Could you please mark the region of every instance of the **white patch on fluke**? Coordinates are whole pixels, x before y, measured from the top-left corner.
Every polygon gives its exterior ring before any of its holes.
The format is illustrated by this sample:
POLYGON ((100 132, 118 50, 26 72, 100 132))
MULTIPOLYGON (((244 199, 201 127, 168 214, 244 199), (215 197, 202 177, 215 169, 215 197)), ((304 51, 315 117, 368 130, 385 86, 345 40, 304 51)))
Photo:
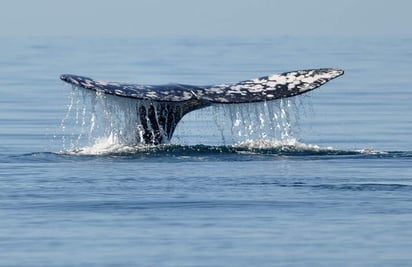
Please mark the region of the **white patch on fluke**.
POLYGON ((178 84, 155 85, 125 84, 101 81, 102 80, 95 81, 90 78, 72 75, 62 75, 61 78, 65 81, 92 90, 125 97, 163 102, 181 102, 188 101, 195 98, 201 101, 213 103, 242 103, 257 102, 282 98, 290 97, 310 91, 343 74, 343 71, 338 69, 317 69, 313 70, 304 70, 288 72, 280 74, 276 74, 230 84, 223 84, 212 86, 198 86, 178 84))

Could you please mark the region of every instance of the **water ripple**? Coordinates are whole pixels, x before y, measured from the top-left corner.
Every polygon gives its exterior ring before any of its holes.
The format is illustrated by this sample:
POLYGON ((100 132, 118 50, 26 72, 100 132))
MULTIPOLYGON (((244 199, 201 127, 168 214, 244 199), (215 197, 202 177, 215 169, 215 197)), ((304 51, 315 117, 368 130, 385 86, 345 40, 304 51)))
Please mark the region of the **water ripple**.
POLYGON ((39 162, 46 163, 97 160, 148 160, 161 162, 180 161, 243 161, 266 160, 272 160, 276 159, 283 160, 291 159, 296 160, 320 160, 343 159, 403 159, 408 160, 412 159, 412 151, 390 151, 360 150, 341 150, 329 148, 321 148, 311 145, 283 145, 272 147, 227 146, 191 145, 192 146, 178 145, 144 146, 134 146, 120 147, 116 149, 95 153, 85 150, 76 150, 56 152, 36 152, 18 155, 4 155, 0 156, 0 163, 6 163, 23 162, 32 163, 39 162))

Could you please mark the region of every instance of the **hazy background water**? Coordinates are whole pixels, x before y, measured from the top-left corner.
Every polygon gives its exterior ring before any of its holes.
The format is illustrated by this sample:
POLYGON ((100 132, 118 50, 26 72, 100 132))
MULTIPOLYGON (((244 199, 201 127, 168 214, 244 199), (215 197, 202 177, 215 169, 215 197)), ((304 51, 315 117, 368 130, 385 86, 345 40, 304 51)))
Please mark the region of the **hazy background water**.
POLYGON ((384 38, 290 37, 231 39, 227 38, 129 39, 89 38, 2 38, 0 44, 0 266, 213 266, 332 265, 407 265, 411 262, 412 238, 412 161, 412 115, 411 104, 412 38, 384 38), (296 120, 292 127, 293 136, 303 145, 290 148, 270 147, 262 150, 232 149, 230 137, 222 139, 216 120, 222 113, 211 108, 186 116, 172 141, 181 145, 158 149, 101 155, 80 155, 64 153, 63 137, 76 141, 76 126, 73 112, 67 123, 71 131, 61 131, 62 120, 67 114, 71 89, 58 79, 61 73, 73 73, 111 81, 154 83, 212 84, 247 79, 278 72, 319 67, 339 67, 346 71, 344 76, 305 96, 299 97, 288 111, 296 120))

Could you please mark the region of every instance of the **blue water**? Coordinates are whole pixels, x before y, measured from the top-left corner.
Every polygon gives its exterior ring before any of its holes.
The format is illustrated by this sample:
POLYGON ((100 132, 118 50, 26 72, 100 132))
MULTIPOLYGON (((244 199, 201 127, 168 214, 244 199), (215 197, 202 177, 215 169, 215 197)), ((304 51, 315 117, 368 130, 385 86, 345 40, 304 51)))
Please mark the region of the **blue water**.
POLYGON ((139 39, 67 38, 2 38, 0 45, 0 266, 332 266, 410 266, 412 259, 412 99, 412 38, 284 37, 242 39, 216 38, 139 39), (242 80, 278 72, 319 67, 339 67, 346 71, 345 75, 310 93, 284 102, 273 103, 276 112, 285 111, 287 115, 276 129, 264 127, 255 135, 233 126, 234 111, 241 111, 252 116, 238 116, 244 123, 260 128, 254 113, 263 107, 242 106, 235 110, 216 107, 198 111, 185 117, 170 144, 159 147, 127 146, 99 138, 110 126, 103 120, 98 121, 101 132, 90 133, 91 96, 65 85, 58 77, 64 72, 113 81, 156 83, 214 84, 242 80))

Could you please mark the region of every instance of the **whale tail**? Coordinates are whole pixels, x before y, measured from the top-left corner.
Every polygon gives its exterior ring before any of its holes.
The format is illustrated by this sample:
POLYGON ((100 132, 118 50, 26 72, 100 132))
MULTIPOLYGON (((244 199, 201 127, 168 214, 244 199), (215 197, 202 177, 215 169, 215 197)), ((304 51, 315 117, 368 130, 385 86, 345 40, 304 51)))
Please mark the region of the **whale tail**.
POLYGON ((147 144, 159 144, 169 142, 179 121, 189 112, 215 104, 233 104, 259 102, 291 97, 308 92, 343 74, 344 70, 329 68, 304 70, 281 73, 235 83, 207 86, 199 86, 180 84, 150 85, 133 84, 101 81, 77 75, 63 74, 60 79, 75 86, 106 94, 129 98, 136 99, 136 109, 143 131, 143 142, 147 144))

